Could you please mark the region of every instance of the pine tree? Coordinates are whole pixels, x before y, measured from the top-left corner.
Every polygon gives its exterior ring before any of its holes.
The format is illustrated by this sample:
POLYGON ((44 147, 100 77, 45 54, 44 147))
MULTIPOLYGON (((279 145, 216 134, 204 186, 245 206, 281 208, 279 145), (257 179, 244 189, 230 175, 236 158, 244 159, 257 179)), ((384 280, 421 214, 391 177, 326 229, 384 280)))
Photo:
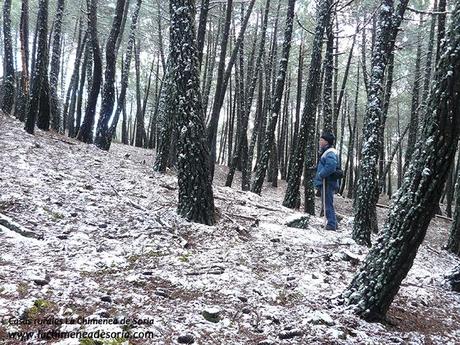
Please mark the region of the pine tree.
POLYGON ((36 120, 38 115, 43 81, 45 77, 46 67, 48 61, 47 46, 48 20, 48 0, 40 0, 37 18, 37 44, 35 49, 36 53, 34 61, 32 71, 30 95, 27 107, 27 117, 25 125, 25 130, 29 133, 33 134, 36 120))
POLYGON ((13 107, 14 101, 15 84, 13 56, 13 51, 11 29, 11 0, 4 0, 3 9, 3 30, 4 60, 3 93, 3 97, 1 105, 1 109, 6 113, 11 113, 13 107))
POLYGON ((385 72, 388 64, 388 60, 393 51, 397 34, 407 6, 408 0, 401 0, 397 8, 394 9, 394 0, 384 0, 379 13, 379 24, 377 28, 376 38, 372 58, 372 70, 368 86, 368 95, 367 108, 363 128, 363 141, 361 166, 358 181, 358 188, 354 203, 354 210, 353 239, 360 244, 371 245, 370 239, 371 233, 377 231, 376 205, 378 200, 378 187, 377 166, 381 145, 383 145, 383 131, 382 127, 383 115, 383 89, 385 72))
POLYGON ((401 282, 406 276, 413 264, 417 251, 425 236, 427 228, 438 204, 450 167, 453 163, 459 137, 460 99, 458 95, 460 91, 460 2, 457 2, 452 18, 452 22, 445 39, 435 78, 427 105, 421 138, 413 154, 401 188, 397 192, 382 234, 370 251, 364 262, 343 295, 346 304, 355 305, 357 314, 368 320, 382 320, 399 289, 401 282))
POLYGON ((98 37, 97 22, 97 10, 98 0, 87 0, 88 22, 88 26, 92 57, 93 65, 93 70, 92 79, 89 83, 91 86, 89 90, 84 119, 77 136, 77 139, 87 143, 92 143, 93 139, 93 131, 95 116, 96 106, 100 90, 102 79, 102 63, 98 37))
POLYGON ((206 135, 202 109, 202 104, 199 77, 198 52, 196 44, 195 23, 195 0, 170 0, 170 57, 172 79, 175 83, 173 100, 176 104, 176 125, 180 131, 177 149, 178 159, 178 173, 179 195, 178 213, 190 221, 211 225, 215 223, 214 208, 214 203, 210 171, 210 157, 206 140, 206 135))
POLYGON ((251 189, 252 193, 260 194, 261 192, 266 173, 271 152, 274 148, 275 131, 281 109, 281 106, 285 84, 291 44, 294 14, 295 0, 289 0, 287 14, 282 54, 280 61, 278 76, 276 80, 275 92, 273 105, 270 110, 270 115, 265 136, 262 154, 258 163, 257 162, 255 177, 251 189))
MULTIPOLYGON (((287 187, 283 203, 284 206, 291 208, 298 208, 300 205, 300 188, 301 180, 305 159, 305 152, 311 156, 306 165, 311 168, 312 161, 311 157, 316 157, 315 145, 311 146, 314 139, 316 111, 318 100, 318 89, 321 70, 321 66, 323 38, 325 29, 329 22, 332 1, 327 0, 318 5, 318 18, 315 31, 308 79, 306 89, 305 103, 299 130, 298 140, 296 142, 295 147, 290 159, 288 172, 287 187)), ((308 176, 309 180, 312 176, 308 176)))

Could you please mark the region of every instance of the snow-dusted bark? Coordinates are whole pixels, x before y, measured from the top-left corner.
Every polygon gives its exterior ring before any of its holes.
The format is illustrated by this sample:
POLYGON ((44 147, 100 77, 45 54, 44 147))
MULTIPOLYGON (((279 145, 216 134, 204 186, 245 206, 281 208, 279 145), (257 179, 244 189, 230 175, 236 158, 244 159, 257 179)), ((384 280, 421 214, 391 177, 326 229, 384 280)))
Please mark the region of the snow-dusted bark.
POLYGON ((109 122, 112 116, 115 99, 115 89, 114 87, 116 71, 116 62, 119 44, 118 46, 117 44, 122 25, 125 4, 126 0, 117 0, 114 17, 108 39, 107 40, 105 52, 106 56, 106 65, 104 83, 102 94, 102 99, 100 115, 97 125, 95 143, 100 149, 108 149, 107 141, 111 139, 108 138, 109 132, 109 122))
POLYGON ((450 167, 453 163, 459 137, 460 97, 460 5, 458 2, 452 16, 452 22, 447 34, 437 69, 437 74, 431 91, 425 116, 421 139, 413 155, 402 185, 395 198, 382 234, 379 238, 343 295, 346 304, 355 305, 356 313, 369 320, 378 320, 383 318, 399 289, 401 282, 406 276, 413 264, 417 251, 425 236, 426 231, 440 198, 450 167))
POLYGON ((326 48, 323 66, 324 70, 323 98, 322 106, 323 126, 323 132, 333 133, 336 137, 336 132, 334 131, 333 118, 333 86, 334 64, 334 44, 333 21, 332 19, 333 15, 331 12, 331 18, 326 28, 326 48))
POLYGON ((60 69, 61 49, 62 37, 61 39, 62 27, 62 23, 64 15, 65 4, 65 0, 58 0, 57 3, 56 15, 53 28, 53 41, 50 70, 50 100, 51 122, 51 127, 56 131, 60 131, 61 122, 61 118, 57 88, 58 88, 58 81, 60 69))
POLYGON ((15 108, 15 113, 20 121, 24 121, 26 116, 27 106, 27 102, 29 95, 29 5, 28 0, 22 0, 21 8, 20 27, 20 33, 19 31, 20 38, 21 60, 22 71, 21 72, 21 89, 19 98, 18 103, 15 108))
POLYGON ((363 128, 363 141, 361 166, 358 182, 358 188, 354 204, 355 215, 353 229, 353 239, 360 244, 371 245, 370 238, 372 232, 377 232, 376 206, 378 198, 378 186, 377 165, 379 157, 380 147, 383 143, 382 136, 382 130, 384 94, 383 89, 385 73, 390 55, 394 48, 395 40, 407 6, 408 0, 401 0, 397 8, 394 9, 394 0, 384 0, 380 9, 375 44, 372 56, 372 69, 369 81, 367 106, 363 128))
MULTIPOLYGON (((290 158, 286 193, 284 198, 283 205, 290 208, 298 208, 300 205, 300 189, 301 179, 305 161, 305 152, 310 156, 307 160, 307 164, 313 164, 312 156, 316 161, 316 149, 310 146, 307 151, 307 143, 311 144, 314 140, 316 111, 318 100, 318 90, 321 71, 321 55, 324 31, 330 19, 330 10, 332 1, 328 0, 319 3, 318 14, 318 18, 313 43, 309 73, 306 89, 305 103, 297 141, 293 153, 290 158)), ((313 165, 307 165, 309 169, 313 165)))
POLYGON ((252 183, 251 190, 253 193, 260 194, 261 192, 266 173, 271 152, 274 148, 275 136, 275 131, 277 124, 282 102, 290 51, 293 27, 295 0, 289 0, 288 5, 286 22, 282 52, 281 58, 279 64, 278 76, 276 80, 274 100, 270 110, 270 114, 264 140, 263 149, 260 159, 257 164, 254 179, 252 183))
POLYGON ((95 116, 96 106, 100 90, 102 79, 102 64, 101 55, 98 37, 97 24, 97 10, 98 0, 87 0, 88 22, 88 28, 90 36, 90 40, 93 64, 93 71, 90 89, 86 106, 85 115, 84 119, 77 136, 77 139, 87 143, 92 143, 93 139, 93 131, 95 116))
POLYGON ((9 114, 12 110, 14 102, 15 83, 14 70, 13 55, 13 51, 11 31, 11 0, 4 0, 3 7, 3 40, 4 50, 3 63, 4 67, 3 84, 3 97, 1 107, 4 112, 9 114))
POLYGON ((39 106, 41 95, 41 90, 45 72, 47 70, 46 66, 48 61, 47 45, 48 23, 48 0, 40 0, 39 5, 37 19, 37 45, 35 49, 36 54, 32 70, 30 93, 30 95, 27 107, 27 117, 25 125, 25 130, 29 133, 33 134, 36 120, 39 112, 39 106))
POLYGON ((210 158, 206 138, 202 106, 199 76, 198 55, 196 44, 195 26, 195 0, 170 0, 170 45, 171 75, 175 85, 174 96, 173 100, 176 104, 176 125, 180 132, 177 148, 178 160, 178 174, 179 194, 178 213, 187 219, 192 221, 210 225, 215 224, 214 203, 210 171, 210 158))

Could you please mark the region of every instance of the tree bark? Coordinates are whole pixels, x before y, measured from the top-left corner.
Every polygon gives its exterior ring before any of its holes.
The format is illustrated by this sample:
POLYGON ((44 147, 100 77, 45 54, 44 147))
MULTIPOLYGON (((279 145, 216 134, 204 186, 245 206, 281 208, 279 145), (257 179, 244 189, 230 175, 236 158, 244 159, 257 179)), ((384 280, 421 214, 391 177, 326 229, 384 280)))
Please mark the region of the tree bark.
POLYGON ((93 131, 96 107, 102 80, 102 66, 101 55, 98 38, 97 23, 97 10, 98 0, 87 0, 88 20, 88 30, 89 30, 93 62, 93 71, 91 84, 85 112, 85 117, 78 133, 77 139, 86 143, 92 143, 93 139, 93 131))
MULTIPOLYGON (((318 10, 318 18, 313 43, 309 74, 306 89, 305 103, 303 111, 298 140, 297 140, 294 151, 289 160, 288 179, 288 183, 283 203, 284 206, 291 208, 296 208, 300 207, 300 185, 305 159, 307 168, 312 168, 316 159, 316 151, 314 141, 316 111, 318 99, 318 80, 320 79, 321 67, 321 55, 324 31, 330 19, 330 9, 332 1, 328 0, 322 2, 318 10), (307 151, 307 158, 304 156, 307 151)), ((313 185, 309 190, 309 194, 306 201, 314 202, 313 185)), ((314 173, 312 171, 309 176, 304 177, 310 182, 314 173)), ((314 212, 314 208, 309 205, 310 212, 314 212)))
POLYGON ((443 45, 444 54, 440 57, 437 72, 428 103, 420 143, 413 155, 402 185, 394 199, 384 230, 343 295, 346 304, 354 305, 356 313, 367 320, 371 321, 383 319, 400 287, 401 282, 406 276, 412 265, 419 247, 425 236, 427 228, 434 214, 435 207, 438 203, 450 167, 454 160, 459 134, 460 99, 456 96, 460 91, 460 3, 457 3, 452 16, 452 22, 443 45))
POLYGON ((202 109, 202 104, 199 77, 198 54, 196 46, 196 37, 194 25, 195 19, 194 0, 170 0, 170 14, 171 18, 170 35, 171 48, 170 52, 171 66, 171 77, 175 84, 173 100, 177 105, 177 113, 176 124, 180 131, 178 146, 178 174, 179 194, 178 213, 190 221, 211 225, 215 223, 213 194, 210 171, 210 158, 206 139, 206 135, 202 109))

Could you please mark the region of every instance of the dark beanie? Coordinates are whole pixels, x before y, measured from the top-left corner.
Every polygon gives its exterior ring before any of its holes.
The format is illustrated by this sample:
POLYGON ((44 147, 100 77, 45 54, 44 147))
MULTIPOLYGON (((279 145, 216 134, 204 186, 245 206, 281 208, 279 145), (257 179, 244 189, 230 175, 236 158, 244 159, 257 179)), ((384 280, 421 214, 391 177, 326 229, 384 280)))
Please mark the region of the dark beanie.
POLYGON ((321 135, 321 139, 322 138, 327 141, 330 146, 334 145, 335 137, 332 133, 325 132, 321 135))

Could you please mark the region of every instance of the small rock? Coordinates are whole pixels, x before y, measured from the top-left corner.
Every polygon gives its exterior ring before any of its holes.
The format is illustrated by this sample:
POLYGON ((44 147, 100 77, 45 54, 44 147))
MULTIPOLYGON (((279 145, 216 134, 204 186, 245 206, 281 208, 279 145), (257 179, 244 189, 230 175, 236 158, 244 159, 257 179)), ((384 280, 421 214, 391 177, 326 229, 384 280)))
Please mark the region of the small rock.
POLYGON ((211 308, 206 308, 202 313, 203 316, 207 321, 215 323, 219 322, 221 311, 219 308, 215 307, 209 307, 211 308))
POLYGON ((101 316, 103 318, 110 318, 110 314, 106 311, 101 311, 100 313, 99 311, 99 316, 101 316))
POLYGON ((73 217, 77 217, 78 215, 78 213, 74 212, 70 213, 70 216, 73 217))
POLYGON ((312 279, 319 279, 319 277, 314 273, 312 273, 312 279))
POLYGON ((162 289, 158 289, 156 290, 155 290, 154 294, 161 297, 168 298, 170 297, 169 293, 166 290, 162 289))
POLYGON ((141 273, 144 275, 148 275, 149 276, 153 275, 153 272, 151 271, 145 271, 141 273))
POLYGON ((177 339, 180 344, 193 344, 195 341, 193 335, 189 334, 185 334, 187 335, 182 335, 177 338, 179 339, 177 339))
POLYGON ((296 277, 290 276, 288 278, 287 276, 287 281, 292 281, 296 279, 296 277))
POLYGON ((45 286, 45 285, 49 284, 49 280, 45 279, 33 279, 33 282, 37 285, 41 286, 45 286))
POLYGON ((303 334, 304 333, 300 330, 296 329, 293 330, 283 331, 279 333, 279 338, 282 339, 289 339, 293 338, 297 336, 302 336, 303 334))
POLYGON ((67 235, 58 235, 57 238, 61 240, 65 240, 69 238, 68 237, 67 235))
POLYGON ((258 343, 258 345, 273 345, 276 343, 267 339, 265 340, 263 340, 258 343))
POLYGON ((248 298, 244 296, 238 296, 238 299, 243 302, 246 303, 248 300, 248 298))
POLYGON ((279 243, 280 241, 280 239, 278 238, 273 238, 269 240, 273 243, 279 243))
POLYGON ((307 319, 308 322, 313 324, 318 325, 322 324, 330 326, 334 325, 335 323, 331 316, 328 314, 324 312, 314 311, 316 312, 311 313, 307 319))
POLYGON ((105 223, 101 223, 103 224, 99 224, 98 227, 101 228, 106 228, 109 226, 105 223))
POLYGON ((248 307, 244 307, 242 310, 242 313, 247 314, 249 314, 251 311, 252 310, 248 307))
POLYGON ((101 297, 101 301, 105 302, 112 303, 112 299, 111 297, 107 295, 108 296, 105 296, 101 297))

